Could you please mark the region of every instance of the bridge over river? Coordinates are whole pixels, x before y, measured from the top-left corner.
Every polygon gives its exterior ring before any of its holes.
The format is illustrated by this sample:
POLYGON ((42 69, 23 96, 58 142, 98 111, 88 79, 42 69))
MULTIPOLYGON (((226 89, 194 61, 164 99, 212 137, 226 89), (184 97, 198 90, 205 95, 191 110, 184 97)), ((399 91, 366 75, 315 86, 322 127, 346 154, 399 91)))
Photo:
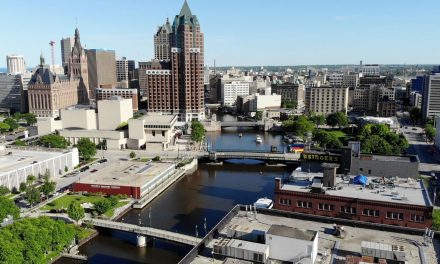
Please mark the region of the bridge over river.
POLYGON ((214 161, 230 159, 252 159, 266 161, 292 162, 298 161, 300 158, 300 153, 294 153, 272 152, 254 152, 232 151, 211 151, 205 153, 205 158, 209 158, 209 160, 214 161))
POLYGON ((138 237, 138 246, 145 246, 145 237, 149 237, 158 238, 178 243, 194 246, 200 243, 201 239, 187 235, 150 227, 145 227, 132 224, 125 223, 99 219, 91 219, 88 221, 96 227, 98 227, 138 234, 141 238, 138 237))

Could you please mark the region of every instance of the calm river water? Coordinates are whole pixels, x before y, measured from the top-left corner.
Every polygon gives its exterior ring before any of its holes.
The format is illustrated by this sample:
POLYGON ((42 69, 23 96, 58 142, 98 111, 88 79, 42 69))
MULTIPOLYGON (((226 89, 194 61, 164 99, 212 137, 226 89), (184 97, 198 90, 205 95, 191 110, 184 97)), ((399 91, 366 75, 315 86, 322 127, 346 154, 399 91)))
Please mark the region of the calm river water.
MULTIPOLYGON (((163 194, 142 210, 132 210, 122 217, 120 221, 138 224, 140 219, 141 225, 150 225, 154 227, 192 235, 204 236, 205 232, 204 228, 205 218, 208 231, 237 203, 246 204, 251 204, 261 197, 273 198, 274 178, 286 175, 294 168, 280 167, 268 167, 261 163, 253 161, 231 161, 220 166, 201 164, 193 174, 186 176, 167 190, 163 194)), ((135 236, 117 232, 110 232, 106 234, 102 234, 80 248, 80 253, 89 256, 89 263, 97 264, 106 263, 176 263, 189 251, 191 247, 155 240, 152 247, 138 248, 133 244, 135 236)), ((283 146, 281 135, 265 133, 252 130, 243 130, 230 128, 217 133, 208 133, 207 137, 214 149, 254 151, 270 150, 271 145, 275 145, 281 150, 283 146), (255 135, 260 135, 263 139, 263 144, 255 144, 255 135), (242 133, 242 137, 238 137, 238 133, 242 133)))

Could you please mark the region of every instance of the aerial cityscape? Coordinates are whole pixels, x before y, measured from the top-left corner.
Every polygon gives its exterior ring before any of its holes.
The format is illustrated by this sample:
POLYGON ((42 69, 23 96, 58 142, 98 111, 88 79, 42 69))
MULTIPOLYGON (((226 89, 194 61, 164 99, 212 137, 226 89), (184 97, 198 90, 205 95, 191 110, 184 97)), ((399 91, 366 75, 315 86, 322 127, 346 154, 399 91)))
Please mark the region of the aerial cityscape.
POLYGON ((440 55, 430 43, 439 43, 431 28, 438 20, 440 3, 395 2, 317 1, 313 4, 294 1, 240 1, 226 0, 222 3, 198 0, 149 1, 78 1, 73 3, 51 0, 44 4, 19 0, 1 4, 4 37, 0 50, 0 104, 0 264, 41 263, 67 264, 92 263, 266 264, 296 263, 301 264, 440 264, 440 55))

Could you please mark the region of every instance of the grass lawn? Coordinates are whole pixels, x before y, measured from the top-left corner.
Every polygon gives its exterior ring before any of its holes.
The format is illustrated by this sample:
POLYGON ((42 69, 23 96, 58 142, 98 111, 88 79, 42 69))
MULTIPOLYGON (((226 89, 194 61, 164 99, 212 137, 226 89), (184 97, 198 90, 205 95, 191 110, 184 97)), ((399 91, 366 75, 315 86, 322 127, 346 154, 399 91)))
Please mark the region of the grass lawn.
POLYGON ((336 137, 341 138, 346 137, 347 135, 347 134, 340 130, 325 130, 328 132, 335 135, 336 137))
POLYGON ((67 209, 71 202, 75 200, 76 200, 80 203, 91 203, 106 199, 105 197, 95 196, 91 196, 71 195, 66 195, 44 206, 42 209, 43 210, 59 209, 63 208, 67 209))
POLYGON ((75 225, 76 238, 80 241, 89 237, 94 233, 97 232, 96 230, 92 229, 87 229, 82 227, 76 226, 75 225))
POLYGON ((111 218, 113 215, 115 211, 115 209, 119 208, 129 203, 127 202, 129 201, 119 201, 115 207, 107 211, 104 215, 108 217, 109 218, 111 218))

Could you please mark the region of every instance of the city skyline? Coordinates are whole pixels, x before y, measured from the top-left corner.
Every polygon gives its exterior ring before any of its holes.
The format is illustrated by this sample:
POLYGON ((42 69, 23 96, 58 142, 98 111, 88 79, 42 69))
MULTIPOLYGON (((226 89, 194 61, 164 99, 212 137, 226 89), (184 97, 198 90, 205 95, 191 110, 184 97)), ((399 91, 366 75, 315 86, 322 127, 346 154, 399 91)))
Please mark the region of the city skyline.
MULTIPOLYGON (((434 52, 435 43, 439 40, 437 35, 432 33, 429 25, 435 25, 440 3, 433 1, 424 1, 423 5, 412 1, 399 1, 398 6, 394 3, 371 1, 362 5, 351 1, 326 2, 317 0, 313 6, 307 3, 281 0, 268 2, 242 1, 237 3, 230 0, 223 1, 214 8, 211 2, 196 0, 189 0, 189 4, 198 17, 205 33, 206 53, 205 64, 211 66, 215 58, 218 66, 296 65, 331 64, 357 64, 361 59, 366 63, 393 64, 437 64, 440 60, 440 54, 434 52)), ((77 2, 81 8, 72 8, 71 4, 50 0, 43 10, 36 2, 17 1, 0 3, 0 9, 5 11, 0 20, 4 26, 3 35, 7 37, 0 47, 0 67, 6 67, 6 56, 13 54, 24 55, 27 65, 32 68, 38 64, 41 49, 49 62, 50 52, 49 41, 53 40, 57 43, 55 55, 57 64, 61 64, 61 55, 59 41, 63 38, 71 36, 76 24, 80 30, 85 48, 92 49, 115 49, 117 58, 124 57, 138 61, 147 61, 154 57, 153 46, 153 36, 158 26, 163 25, 167 16, 172 20, 183 4, 183 0, 155 1, 131 1, 126 7, 115 1, 99 1, 87 2, 81 0, 77 2), (33 31, 32 42, 29 41, 29 33, 33 31), (17 17, 16 8, 21 9, 17 17)))

